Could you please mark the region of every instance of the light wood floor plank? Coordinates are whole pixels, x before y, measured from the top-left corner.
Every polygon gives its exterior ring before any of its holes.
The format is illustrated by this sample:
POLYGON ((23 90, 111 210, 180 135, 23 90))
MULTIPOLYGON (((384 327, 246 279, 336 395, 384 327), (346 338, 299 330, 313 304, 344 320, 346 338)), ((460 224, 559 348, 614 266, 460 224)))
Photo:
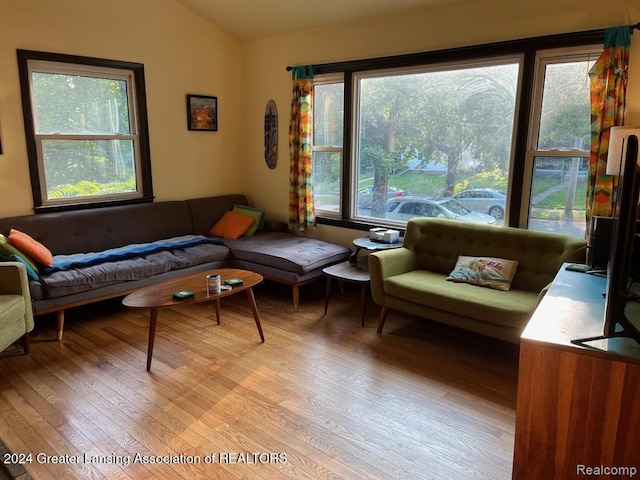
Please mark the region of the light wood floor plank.
POLYGON ((299 313, 291 311, 289 289, 270 283, 255 290, 266 341, 261 343, 245 296, 228 297, 222 302, 221 325, 216 325, 214 310, 207 305, 187 305, 160 311, 151 373, 145 371, 149 313, 124 309, 117 300, 68 311, 63 342, 48 341, 55 336, 55 317, 37 317, 40 335, 32 340, 31 356, 0 356, 0 436, 13 452, 43 452, 59 455, 94 455, 131 460, 127 466, 120 462, 67 465, 33 463, 25 466, 33 478, 150 479, 367 479, 507 479, 511 477, 518 349, 514 346, 405 315, 390 313, 383 335, 376 334, 378 308, 369 303, 366 327, 360 327, 359 290, 348 286, 344 295, 334 291, 326 318, 322 313, 324 305, 323 282, 302 289, 299 313), (135 455, 190 455, 202 463, 133 463, 135 455), (274 455, 279 461, 237 464, 238 454, 252 455, 274 455), (218 463, 221 457, 235 455, 236 462, 218 463), (205 458, 217 460, 215 464, 204 464, 205 458))

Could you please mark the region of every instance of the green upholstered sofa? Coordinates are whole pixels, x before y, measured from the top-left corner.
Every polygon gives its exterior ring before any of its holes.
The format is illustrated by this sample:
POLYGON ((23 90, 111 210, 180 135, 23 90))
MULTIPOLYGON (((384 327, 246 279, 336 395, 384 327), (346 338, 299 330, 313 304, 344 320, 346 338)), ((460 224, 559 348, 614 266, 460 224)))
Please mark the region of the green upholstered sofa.
POLYGON ((547 285, 551 282, 564 262, 584 262, 586 240, 566 235, 540 232, 516 228, 483 225, 443 219, 419 217, 408 222, 402 248, 372 253, 369 257, 372 295, 375 302, 383 307, 377 333, 381 333, 389 310, 396 310, 519 344, 520 336, 547 285), (476 257, 495 257, 519 261, 509 292, 464 283, 456 283, 446 280, 460 255, 476 257))

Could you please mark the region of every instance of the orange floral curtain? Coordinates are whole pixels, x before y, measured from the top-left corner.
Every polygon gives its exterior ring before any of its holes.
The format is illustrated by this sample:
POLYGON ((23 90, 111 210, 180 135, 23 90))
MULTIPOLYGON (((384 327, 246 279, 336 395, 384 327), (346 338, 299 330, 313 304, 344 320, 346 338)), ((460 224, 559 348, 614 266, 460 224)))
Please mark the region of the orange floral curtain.
POLYGON ((587 238, 590 236, 591 220, 594 216, 612 216, 617 186, 617 177, 606 175, 606 168, 610 131, 610 127, 623 125, 625 113, 628 62, 631 30, 629 26, 605 29, 604 51, 589 72, 591 84, 591 141, 589 163, 589 181, 587 188, 586 208, 587 238))
POLYGON ((312 113, 313 67, 292 67, 293 93, 291 108, 289 131, 290 171, 289 204, 289 227, 300 231, 313 230, 316 224, 312 185, 312 113))

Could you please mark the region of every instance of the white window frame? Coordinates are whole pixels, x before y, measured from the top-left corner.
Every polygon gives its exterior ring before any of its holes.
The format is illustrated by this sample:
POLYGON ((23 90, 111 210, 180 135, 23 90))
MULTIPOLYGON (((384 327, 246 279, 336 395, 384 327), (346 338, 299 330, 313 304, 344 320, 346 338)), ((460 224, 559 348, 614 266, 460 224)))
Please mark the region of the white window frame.
MULTIPOLYGON (((342 215, 342 208, 343 190, 342 186, 343 182, 344 164, 344 145, 340 146, 318 146, 314 143, 312 146, 312 156, 315 152, 324 153, 338 153, 340 158, 340 179, 339 183, 340 187, 340 192, 337 211, 320 209, 316 205, 314 209, 324 217, 339 219, 342 215)), ((333 74, 316 75, 313 80, 313 88, 319 85, 338 84, 342 84, 344 89, 344 75, 341 73, 333 73, 333 74)), ((315 91, 313 97, 315 99, 315 91)))
POLYGON ((142 186, 139 144, 137 127, 138 123, 135 102, 135 84, 133 80, 134 72, 127 70, 41 60, 27 60, 31 101, 34 109, 37 109, 33 88, 33 73, 81 76, 122 81, 126 83, 130 131, 129 135, 121 134, 72 134, 59 132, 53 133, 38 133, 35 114, 32 116, 35 142, 38 159, 41 196, 43 206, 51 206, 72 203, 82 203, 106 200, 118 200, 143 197, 142 186), (125 193, 68 198, 54 199, 48 198, 43 151, 43 142, 49 140, 58 141, 79 140, 129 140, 133 142, 134 150, 136 181, 136 191, 132 193, 125 193))
POLYGON ((538 139, 542 109, 543 95, 546 67, 553 64, 575 61, 596 60, 601 54, 603 49, 602 45, 588 45, 578 47, 541 50, 537 52, 536 56, 534 76, 534 83, 532 91, 529 127, 527 139, 527 148, 525 160, 524 177, 523 185, 529 187, 522 190, 522 205, 527 207, 520 209, 519 227, 527 228, 530 214, 530 206, 533 184, 533 177, 536 157, 583 158, 588 159, 590 154, 589 150, 571 149, 554 149, 544 150, 538 148, 538 139))

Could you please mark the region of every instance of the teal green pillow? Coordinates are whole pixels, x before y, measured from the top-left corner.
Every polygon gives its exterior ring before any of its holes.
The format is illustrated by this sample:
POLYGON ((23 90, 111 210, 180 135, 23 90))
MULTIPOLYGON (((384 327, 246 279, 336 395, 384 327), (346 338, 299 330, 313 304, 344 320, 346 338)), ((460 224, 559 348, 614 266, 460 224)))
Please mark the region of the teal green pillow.
POLYGON ((232 212, 252 218, 253 222, 245 232, 243 236, 252 236, 256 232, 263 214, 259 213, 261 212, 246 209, 242 209, 237 207, 233 208, 232 212))
POLYGON ((39 280, 39 276, 36 270, 33 269, 32 266, 19 256, 14 254, 6 255, 0 253, 0 261, 6 261, 19 262, 25 265, 28 277, 36 281, 39 280))
POLYGON ((35 261, 28 255, 18 249, 12 245, 8 242, 8 238, 4 235, 0 234, 0 255, 10 256, 13 255, 19 257, 22 262, 30 266, 34 271, 38 272, 38 267, 35 261))
MULTIPOLYGON (((256 231, 259 232, 264 230, 265 220, 266 214, 264 210, 259 209, 251 207, 246 205, 238 204, 234 204, 233 208, 236 209, 236 208, 241 209, 248 211, 257 212, 261 213, 261 215, 256 231)), ((242 213, 240 212, 235 212, 238 213, 242 213)))

